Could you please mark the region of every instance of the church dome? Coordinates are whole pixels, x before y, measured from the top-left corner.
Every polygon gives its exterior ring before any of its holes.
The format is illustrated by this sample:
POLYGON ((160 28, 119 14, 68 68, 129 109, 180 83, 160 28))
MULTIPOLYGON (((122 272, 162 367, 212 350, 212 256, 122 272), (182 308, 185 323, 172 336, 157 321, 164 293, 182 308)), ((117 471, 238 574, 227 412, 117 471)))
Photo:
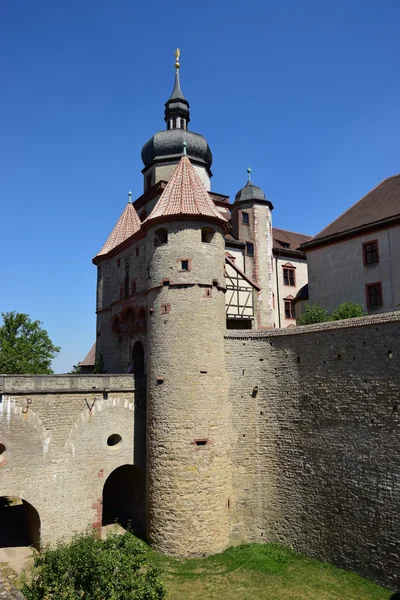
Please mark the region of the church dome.
POLYGON ((266 197, 262 189, 255 185, 251 182, 250 177, 251 170, 250 168, 247 170, 248 174, 248 180, 246 184, 242 189, 238 191, 235 197, 235 201, 233 202, 238 202, 252 200, 256 200, 267 201, 266 197))
POLYGON ((174 160, 181 157, 183 153, 183 142, 187 143, 187 155, 194 162, 206 166, 208 170, 211 168, 212 160, 212 156, 211 151, 205 138, 201 135, 187 130, 179 129, 162 130, 155 134, 143 147, 141 154, 145 169, 155 162, 161 161, 174 160))

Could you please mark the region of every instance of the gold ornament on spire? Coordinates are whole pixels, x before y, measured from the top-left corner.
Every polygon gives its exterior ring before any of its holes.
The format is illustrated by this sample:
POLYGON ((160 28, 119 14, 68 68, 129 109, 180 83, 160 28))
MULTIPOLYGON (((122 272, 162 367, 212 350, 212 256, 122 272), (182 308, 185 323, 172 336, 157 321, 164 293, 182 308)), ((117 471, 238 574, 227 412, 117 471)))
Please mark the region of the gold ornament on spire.
POLYGON ((179 69, 180 68, 180 64, 179 60, 180 56, 180 50, 181 49, 177 48, 174 54, 176 59, 175 66, 175 68, 179 69))

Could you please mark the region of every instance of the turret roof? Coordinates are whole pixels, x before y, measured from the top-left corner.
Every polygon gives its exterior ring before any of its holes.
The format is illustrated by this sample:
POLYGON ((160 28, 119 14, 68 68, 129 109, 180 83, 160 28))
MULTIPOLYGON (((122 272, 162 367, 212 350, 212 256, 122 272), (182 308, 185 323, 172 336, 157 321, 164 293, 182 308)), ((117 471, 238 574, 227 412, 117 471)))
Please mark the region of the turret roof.
POLYGON ((210 197, 195 169, 186 155, 183 155, 166 187, 150 215, 144 223, 148 223, 165 217, 176 216, 201 216, 217 220, 228 230, 229 224, 219 211, 210 197))
POLYGON ((101 256, 105 255, 127 239, 139 231, 141 227, 141 221, 132 203, 128 202, 113 229, 102 248, 96 256, 101 256))

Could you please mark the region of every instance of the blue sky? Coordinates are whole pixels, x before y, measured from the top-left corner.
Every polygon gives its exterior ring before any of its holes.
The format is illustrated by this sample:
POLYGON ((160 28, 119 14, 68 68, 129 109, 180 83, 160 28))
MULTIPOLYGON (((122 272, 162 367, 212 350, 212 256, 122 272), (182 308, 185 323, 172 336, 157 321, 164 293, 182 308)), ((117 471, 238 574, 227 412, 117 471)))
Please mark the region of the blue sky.
POLYGON ((140 147, 157 131, 164 128, 163 108, 173 88, 175 47, 181 47, 181 85, 191 105, 191 129, 206 136, 214 155, 212 190, 232 196, 246 182, 246 168, 251 165, 253 182, 261 187, 274 205, 273 225, 313 235, 386 177, 400 172, 400 39, 398 33, 400 6, 399 0, 271 1, 267 0, 186 2, 182 3, 88 0, 5 0, 0 7, 1 126, 0 147, 0 214, 2 251, 0 265, 0 312, 18 310, 42 321, 54 342, 63 348, 54 365, 56 372, 65 372, 85 356, 95 338, 95 268, 90 261, 103 244, 126 203, 129 188, 136 199, 142 192, 140 147))

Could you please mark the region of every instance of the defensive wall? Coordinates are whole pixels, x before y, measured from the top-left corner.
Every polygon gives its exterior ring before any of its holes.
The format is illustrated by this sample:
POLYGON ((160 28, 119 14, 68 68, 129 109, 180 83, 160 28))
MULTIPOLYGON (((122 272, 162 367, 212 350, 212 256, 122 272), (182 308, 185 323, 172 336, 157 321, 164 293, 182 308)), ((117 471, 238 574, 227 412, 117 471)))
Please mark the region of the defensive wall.
MULTIPOLYGON (((349 321, 265 332, 231 331, 225 337, 227 368, 230 382, 232 490, 224 502, 229 513, 230 543, 275 541, 357 572, 391 588, 400 587, 399 556, 400 456, 398 438, 400 431, 400 312, 349 321)), ((146 413, 143 389, 137 392, 132 375, 0 376, 0 497, 15 498, 26 522, 25 533, 35 546, 39 529, 44 543, 84 530, 90 524, 94 527, 131 515, 136 519, 135 527, 144 527, 146 507, 145 492, 145 433, 146 413)), ((187 450, 201 452, 209 446, 187 450)))
POLYGON ((232 462, 234 487, 231 502, 231 543, 274 541, 293 547, 301 552, 352 570, 391 588, 400 587, 399 551, 400 525, 398 514, 400 503, 400 369, 400 312, 345 321, 267 332, 235 331, 226 336, 227 363, 230 376, 233 423, 232 462))

